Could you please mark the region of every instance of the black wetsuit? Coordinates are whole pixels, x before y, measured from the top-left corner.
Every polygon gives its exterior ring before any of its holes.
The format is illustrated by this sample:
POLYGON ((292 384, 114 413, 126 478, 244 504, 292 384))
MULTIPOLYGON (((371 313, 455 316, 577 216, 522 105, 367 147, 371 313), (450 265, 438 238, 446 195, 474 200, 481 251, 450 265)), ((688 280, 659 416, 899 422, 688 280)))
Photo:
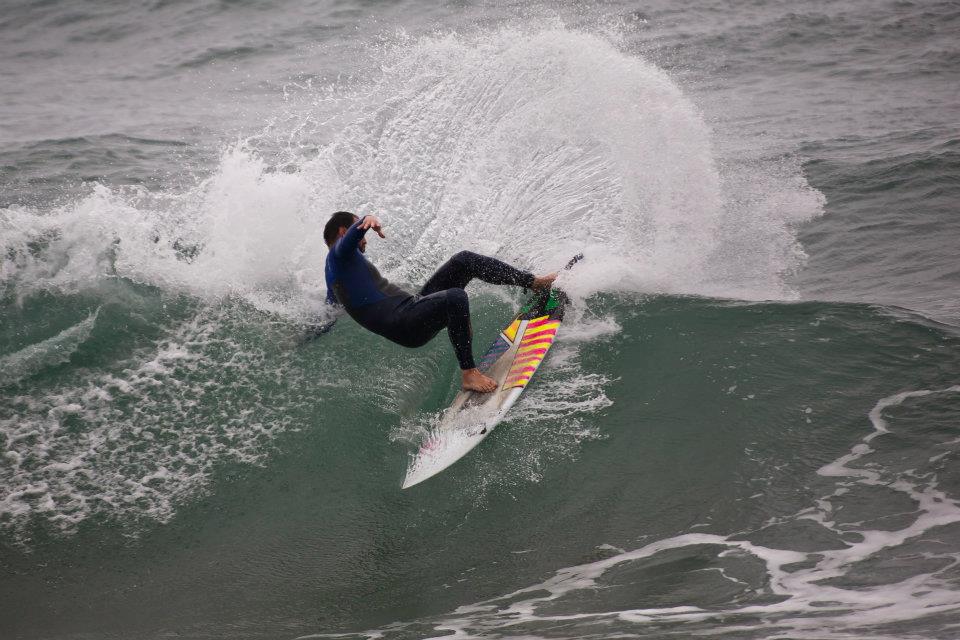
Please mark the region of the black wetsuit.
POLYGON ((465 251, 458 253, 436 271, 416 296, 387 281, 359 250, 359 243, 366 231, 358 228, 364 218, 360 218, 330 249, 326 262, 327 301, 332 304, 339 304, 363 327, 405 347, 420 347, 430 341, 443 327, 447 328, 461 369, 474 369, 468 297, 464 289, 474 277, 489 283, 530 287, 534 279, 533 274, 513 267, 496 259, 465 251))

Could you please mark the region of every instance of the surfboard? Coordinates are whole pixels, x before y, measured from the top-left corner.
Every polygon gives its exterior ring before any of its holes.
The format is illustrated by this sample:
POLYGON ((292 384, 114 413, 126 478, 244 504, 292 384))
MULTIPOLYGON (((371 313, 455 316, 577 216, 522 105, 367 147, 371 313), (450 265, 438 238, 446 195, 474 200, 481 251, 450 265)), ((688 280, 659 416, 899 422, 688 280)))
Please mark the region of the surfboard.
MULTIPOLYGON (((404 489, 422 482, 446 469, 464 456, 486 438, 520 396, 543 361, 555 340, 563 319, 568 297, 562 290, 555 288, 535 293, 498 335, 477 364, 479 369, 498 383, 497 391, 489 393, 462 390, 457 394, 449 408, 443 414, 438 425, 424 439, 417 453, 413 456, 402 484, 404 489)), ((566 265, 567 270, 581 259, 583 255, 578 255, 566 265)))

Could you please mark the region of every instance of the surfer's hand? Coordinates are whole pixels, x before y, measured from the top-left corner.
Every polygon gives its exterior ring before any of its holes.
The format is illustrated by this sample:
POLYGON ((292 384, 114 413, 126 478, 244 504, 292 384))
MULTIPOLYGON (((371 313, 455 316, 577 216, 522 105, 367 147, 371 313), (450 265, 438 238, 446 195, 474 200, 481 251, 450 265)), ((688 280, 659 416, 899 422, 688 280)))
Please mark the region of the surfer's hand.
POLYGON ((364 230, 373 229, 381 238, 385 238, 380 220, 376 217, 371 215, 366 215, 359 227, 360 230, 364 230))
POLYGON ((531 288, 535 290, 547 289, 550 288, 558 276, 558 273, 551 273, 544 275, 535 277, 532 283, 531 288))

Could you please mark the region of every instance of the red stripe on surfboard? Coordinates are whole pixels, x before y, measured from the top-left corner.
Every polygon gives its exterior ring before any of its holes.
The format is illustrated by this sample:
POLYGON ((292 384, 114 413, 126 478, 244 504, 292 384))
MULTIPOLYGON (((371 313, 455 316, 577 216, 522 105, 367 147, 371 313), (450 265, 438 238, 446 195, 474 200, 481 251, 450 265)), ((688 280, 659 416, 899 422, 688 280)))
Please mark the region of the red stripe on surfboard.
POLYGON ((510 373, 513 376, 520 376, 525 373, 530 372, 530 373, 534 372, 538 368, 535 366, 527 366, 523 367, 517 368, 511 370, 510 373))
POLYGON ((533 366, 532 370, 521 370, 515 372, 511 371, 508 378, 510 380, 516 380, 521 378, 530 379, 534 375, 534 371, 538 368, 533 366))
POLYGON ((527 329, 536 328, 548 323, 550 320, 548 316, 539 320, 532 321, 527 324, 527 329))
POLYGON ((546 353, 547 348, 539 348, 537 349, 533 349, 517 354, 521 357, 526 357, 532 355, 541 355, 546 353))
POLYGON ((534 342, 546 340, 551 341, 554 339, 555 335, 553 334, 543 334, 534 336, 526 337, 521 341, 521 345, 525 344, 529 344, 534 342))
POLYGON ((522 341, 526 341, 537 337, 554 336, 557 332, 557 328, 552 328, 539 331, 532 332, 528 332, 523 336, 522 341))
POLYGON ((546 344, 548 345, 552 343, 554 339, 551 335, 543 338, 537 338, 532 340, 526 341, 526 340, 521 343, 520 348, 541 344, 546 344))

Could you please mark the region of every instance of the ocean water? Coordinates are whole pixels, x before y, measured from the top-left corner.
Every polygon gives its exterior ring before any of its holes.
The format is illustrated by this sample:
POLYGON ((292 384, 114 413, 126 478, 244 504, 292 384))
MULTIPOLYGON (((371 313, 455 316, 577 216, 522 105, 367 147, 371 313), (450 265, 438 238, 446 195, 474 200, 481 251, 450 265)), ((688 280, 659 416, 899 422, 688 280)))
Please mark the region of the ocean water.
MULTIPOLYGON (((186 0, 107 1, 11 0, 0 21, 0 638, 511 638, 952 639, 960 635, 960 214, 960 9, 955 2, 505 2, 186 0), (368 254, 390 279, 416 286, 453 252, 471 248, 537 271, 555 270, 578 250, 587 258, 560 281, 574 302, 555 347, 509 418, 471 455, 421 486, 399 491, 410 456, 456 392, 456 364, 444 335, 418 351, 392 345, 345 320, 317 340, 303 338, 325 318, 321 225, 339 208, 381 215, 388 239, 371 239, 368 254)), ((475 335, 481 349, 522 300, 522 292, 470 285, 475 335)))

